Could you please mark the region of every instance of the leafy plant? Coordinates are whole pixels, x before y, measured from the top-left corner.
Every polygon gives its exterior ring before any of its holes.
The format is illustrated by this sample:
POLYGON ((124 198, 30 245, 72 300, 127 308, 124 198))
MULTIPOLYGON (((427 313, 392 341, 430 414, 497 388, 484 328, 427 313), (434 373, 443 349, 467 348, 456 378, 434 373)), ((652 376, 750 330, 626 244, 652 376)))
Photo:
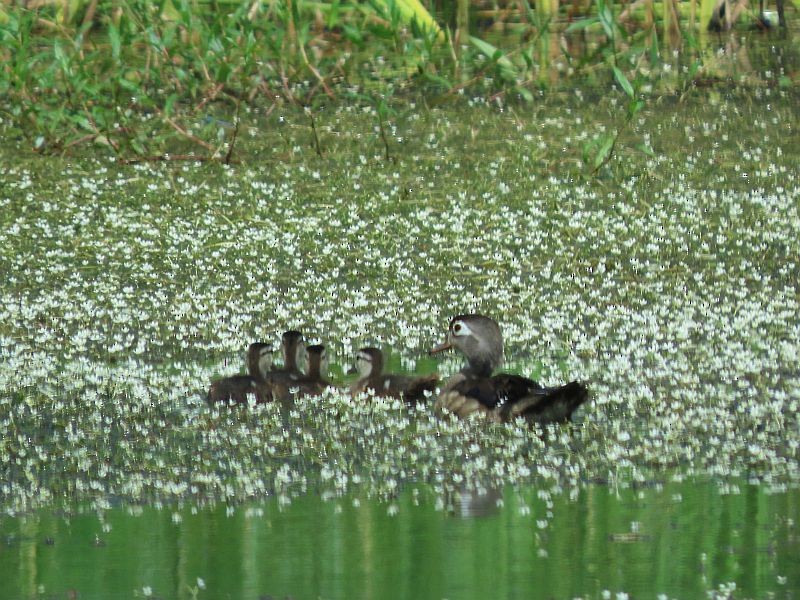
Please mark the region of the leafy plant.
MULTIPOLYGON (((635 117, 644 107, 644 101, 637 95, 638 82, 635 87, 619 68, 615 66, 612 68, 615 80, 627 98, 625 114, 621 124, 613 132, 607 132, 597 138, 586 143, 583 149, 583 161, 591 169, 591 173, 595 174, 612 159, 619 139, 623 132, 628 128, 635 117)), ((639 148, 648 153, 652 153, 646 146, 639 148)))
MULTIPOLYGON (((640 61, 636 61, 634 69, 635 77, 632 82, 625 74, 620 66, 624 58, 631 62, 632 57, 640 58, 649 54, 651 64, 657 64, 659 60, 656 31, 651 31, 651 43, 632 43, 628 35, 618 22, 611 7, 606 0, 595 0, 596 14, 572 25, 566 29, 568 33, 597 25, 601 27, 605 35, 605 43, 600 45, 598 50, 611 70, 614 80, 626 97, 625 111, 620 124, 616 128, 584 143, 582 160, 594 175, 612 160, 620 137, 646 105, 639 91, 645 79, 639 70, 640 61), (621 42, 625 43, 625 50, 621 51, 621 42)), ((652 153, 649 147, 640 144, 639 149, 647 153, 652 153)))
MULTIPOLYGON (((247 115, 250 108, 270 112, 283 102, 310 109, 310 118, 318 114, 316 104, 351 97, 352 90, 365 94, 376 108, 386 156, 392 155, 384 128, 391 113, 390 103, 380 100, 400 89, 434 97, 430 102, 445 102, 465 91, 492 99, 509 96, 533 102, 531 88, 555 85, 558 46, 550 25, 558 16, 553 3, 519 1, 519 43, 505 46, 475 34, 456 49, 448 31, 440 27, 418 0, 331 0, 324 2, 285 0, 266 3, 237 0, 215 4, 190 0, 44 3, 34 10, 4 3, 0 31, 0 110, 16 136, 41 154, 71 152, 83 146, 112 153, 121 160, 233 160, 240 113, 247 115)), ((584 155, 595 172, 613 157, 619 137, 642 107, 642 90, 651 69, 659 62, 659 36, 655 25, 629 34, 621 25, 610 0, 595 0, 592 14, 568 26, 566 35, 592 28, 601 38, 583 51, 563 54, 569 71, 598 82, 616 81, 629 102, 615 132, 586 145, 584 155)), ((672 88, 687 91, 704 64, 699 49, 685 70, 673 70, 672 88)), ((792 86, 791 75, 781 78, 781 86, 792 86)))

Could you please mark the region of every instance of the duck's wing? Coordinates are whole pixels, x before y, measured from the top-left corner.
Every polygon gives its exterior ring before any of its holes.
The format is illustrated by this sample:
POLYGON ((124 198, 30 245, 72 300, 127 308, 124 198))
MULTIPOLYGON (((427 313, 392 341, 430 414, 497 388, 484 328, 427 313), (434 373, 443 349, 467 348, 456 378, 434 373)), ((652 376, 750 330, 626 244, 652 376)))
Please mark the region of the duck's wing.
POLYGON ((487 416, 490 420, 497 421, 502 420, 503 408, 512 402, 520 399, 541 387, 538 383, 527 378, 515 375, 500 375, 493 377, 474 377, 461 373, 456 375, 446 384, 435 405, 435 409, 441 412, 443 408, 460 417, 466 417, 476 413, 481 413, 487 416))
POLYGON ((529 421, 543 424, 569 421, 574 410, 588 399, 588 390, 584 384, 574 381, 563 386, 546 388, 530 389, 527 394, 514 400, 510 399, 507 403, 499 407, 500 417, 502 421, 509 421, 521 416, 529 421))
POLYGON ((499 422, 499 414, 494 410, 487 407, 475 398, 464 395, 454 390, 442 392, 437 398, 434 407, 434 412, 439 415, 452 414, 460 418, 467 418, 476 414, 481 415, 491 421, 499 422))
POLYGON ((496 408, 505 407, 513 404, 528 396, 535 395, 543 388, 539 383, 531 379, 519 375, 509 374, 499 374, 494 376, 490 379, 492 387, 494 391, 494 401, 491 407, 496 408))

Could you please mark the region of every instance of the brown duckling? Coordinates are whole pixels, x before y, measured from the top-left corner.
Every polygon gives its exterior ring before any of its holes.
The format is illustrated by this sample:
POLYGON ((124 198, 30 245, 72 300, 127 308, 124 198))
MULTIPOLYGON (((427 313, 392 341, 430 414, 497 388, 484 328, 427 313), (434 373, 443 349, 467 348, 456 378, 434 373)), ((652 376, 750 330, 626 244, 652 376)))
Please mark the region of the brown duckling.
POLYGON ((209 403, 230 402, 237 404, 246 404, 249 395, 254 395, 257 404, 272 401, 272 394, 271 387, 266 378, 267 373, 271 365, 273 348, 269 343, 252 343, 248 349, 247 357, 248 375, 236 375, 213 381, 209 389, 207 399, 209 403))
POLYGON ((282 335, 281 346, 283 358, 283 366, 279 368, 274 368, 266 374, 266 378, 273 388, 273 396, 277 399, 286 401, 291 398, 290 389, 299 381, 305 377, 303 370, 306 360, 306 349, 302 333, 295 330, 289 330, 282 335))
POLYGON ((475 413, 482 413, 489 419, 496 422, 506 422, 522 417, 530 422, 543 424, 569 421, 574 410, 588 398, 587 388, 581 383, 575 381, 559 387, 544 387, 532 380, 521 376, 509 374, 492 374, 503 362, 503 340, 499 325, 489 317, 474 314, 458 316, 451 320, 446 342, 431 350, 431 355, 453 348, 460 350, 467 358, 467 365, 447 381, 435 403, 435 409, 439 412, 447 411, 463 418, 475 413))
POLYGON ((326 388, 331 387, 331 384, 325 377, 327 373, 328 363, 327 351, 324 345, 318 344, 306 346, 307 371, 304 376, 291 383, 289 392, 298 395, 307 396, 316 396, 321 394, 326 388))
POLYGON ((438 374, 417 377, 393 374, 383 374, 383 356, 381 350, 372 346, 360 349, 356 357, 356 369, 359 374, 359 379, 349 386, 353 395, 372 389, 376 395, 401 399, 406 403, 414 405, 426 399, 425 392, 434 393, 438 382, 438 374))

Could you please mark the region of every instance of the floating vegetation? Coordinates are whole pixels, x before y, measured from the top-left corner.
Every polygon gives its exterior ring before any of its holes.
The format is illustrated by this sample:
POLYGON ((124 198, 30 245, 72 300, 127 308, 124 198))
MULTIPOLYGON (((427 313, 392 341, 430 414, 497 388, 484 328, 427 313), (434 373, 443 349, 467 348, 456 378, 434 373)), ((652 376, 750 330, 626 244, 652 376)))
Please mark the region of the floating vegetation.
MULTIPOLYGON (((407 114, 389 129, 399 160, 388 164, 373 130, 375 115, 335 108, 316 124, 326 154, 314 155, 307 129, 278 128, 274 119, 242 126, 252 160, 241 166, 182 164, 120 166, 106 160, 2 163, 0 174, 0 418, 0 505, 11 513, 57 503, 241 502, 275 495, 284 503, 309 491, 330 499, 350 492, 390 501, 408 484, 426 485, 445 508, 450 494, 532 483, 547 493, 574 493, 593 481, 618 486, 691 477, 744 478, 779 490, 799 484, 798 269, 797 103, 764 94, 764 102, 737 103, 736 98, 642 111, 631 125, 631 135, 670 131, 652 140, 657 156, 628 154, 608 174, 618 179, 582 179, 579 160, 584 139, 599 134, 616 101, 550 103, 522 118, 473 102, 460 113, 431 111, 407 114), (233 409, 205 404, 209 380, 243 364, 243 352, 254 339, 277 343, 278 332, 297 327, 309 341, 322 341, 339 365, 351 365, 357 348, 372 345, 394 348, 407 370, 443 335, 451 315, 475 311, 490 314, 503 324, 509 369, 553 385, 574 379, 586 381, 592 394, 573 425, 542 428, 436 418, 425 404, 410 410, 402 402, 329 391, 284 410, 277 403, 233 409)), ((438 364, 443 378, 460 366, 454 356, 438 364)))

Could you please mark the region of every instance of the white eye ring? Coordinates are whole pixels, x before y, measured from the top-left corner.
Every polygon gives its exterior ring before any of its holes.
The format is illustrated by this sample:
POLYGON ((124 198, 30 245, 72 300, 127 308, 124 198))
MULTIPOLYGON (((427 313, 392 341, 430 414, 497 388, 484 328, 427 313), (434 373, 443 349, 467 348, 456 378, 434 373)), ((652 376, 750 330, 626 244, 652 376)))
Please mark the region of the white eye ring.
POLYGON ((464 321, 459 320, 454 322, 451 329, 454 335, 460 337, 464 336, 468 336, 472 334, 472 332, 468 325, 464 321))

